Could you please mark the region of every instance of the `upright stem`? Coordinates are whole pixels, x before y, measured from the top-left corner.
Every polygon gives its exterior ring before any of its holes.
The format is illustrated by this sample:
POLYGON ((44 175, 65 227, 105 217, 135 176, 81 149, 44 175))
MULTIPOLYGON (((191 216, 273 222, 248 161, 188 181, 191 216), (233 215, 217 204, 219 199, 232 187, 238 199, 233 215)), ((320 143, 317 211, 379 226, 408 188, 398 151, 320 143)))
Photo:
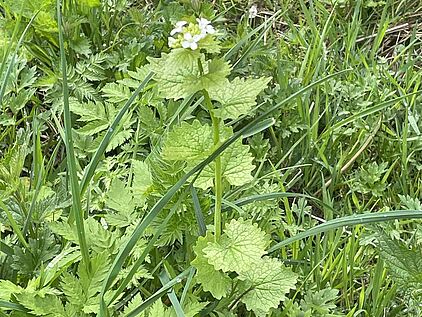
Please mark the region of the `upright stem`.
MULTIPOLYGON (((214 189, 215 195, 214 225, 215 229, 215 238, 216 242, 220 237, 222 232, 222 218, 221 214, 223 190, 222 173, 221 157, 219 155, 215 160, 214 189)), ((214 145, 219 145, 220 141, 220 119, 214 116, 213 111, 213 105, 208 93, 204 88, 203 93, 205 105, 209 111, 212 122, 213 130, 213 137, 214 145)), ((198 59, 198 65, 201 75, 204 73, 201 61, 202 60, 198 59)))
MULTIPOLYGON (((223 190, 222 173, 221 156, 218 156, 215 160, 214 188, 215 194, 215 206, 214 217, 215 237, 216 242, 221 235, 222 229, 222 219, 221 215, 222 203, 223 190)), ((213 129, 213 137, 214 145, 219 145, 220 141, 220 119, 214 116, 212 109, 212 103, 208 93, 205 89, 203 92, 205 102, 210 111, 213 129)))

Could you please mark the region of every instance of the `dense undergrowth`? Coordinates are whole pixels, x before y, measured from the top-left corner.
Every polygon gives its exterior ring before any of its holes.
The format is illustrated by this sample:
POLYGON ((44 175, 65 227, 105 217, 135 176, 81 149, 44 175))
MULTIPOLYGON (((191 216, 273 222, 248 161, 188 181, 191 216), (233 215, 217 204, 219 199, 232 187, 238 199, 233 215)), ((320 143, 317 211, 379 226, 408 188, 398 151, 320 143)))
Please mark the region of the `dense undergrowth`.
POLYGON ((286 0, 272 1, 218 0, 214 1, 68 0, 3 0, 0 4, 0 292, 0 316, 178 316, 316 316, 422 316, 422 226, 422 140, 421 131, 422 3, 410 0, 286 0))

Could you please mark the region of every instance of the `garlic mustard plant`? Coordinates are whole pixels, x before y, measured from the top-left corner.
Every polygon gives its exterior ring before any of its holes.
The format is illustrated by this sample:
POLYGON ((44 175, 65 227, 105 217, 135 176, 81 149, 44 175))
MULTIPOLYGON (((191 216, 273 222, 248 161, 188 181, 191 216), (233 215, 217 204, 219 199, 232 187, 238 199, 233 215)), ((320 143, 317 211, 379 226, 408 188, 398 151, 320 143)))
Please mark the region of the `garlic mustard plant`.
POLYGON ((178 21, 175 26, 175 27, 170 33, 171 36, 168 39, 169 47, 174 48, 189 48, 192 50, 197 50, 202 40, 206 38, 207 36, 215 34, 216 32, 210 21, 204 18, 196 18, 197 23, 189 23, 186 21, 178 21))
MULTIPOLYGON (((242 116, 252 115, 258 94, 265 89, 271 78, 252 78, 230 77, 231 65, 218 55, 220 48, 216 30, 209 20, 197 17, 196 23, 185 21, 178 21, 170 34, 168 44, 171 49, 168 54, 162 54, 161 58, 149 58, 150 68, 154 73, 154 79, 161 97, 171 99, 202 98, 202 108, 208 112, 209 120, 194 120, 182 122, 166 135, 162 148, 162 157, 167 161, 185 161, 185 170, 188 171, 212 154, 216 148, 233 135, 233 129, 228 123, 242 116)), ((264 316, 272 308, 277 307, 288 291, 294 287, 297 276, 280 261, 269 257, 264 257, 269 241, 265 233, 250 221, 239 219, 225 224, 222 213, 223 192, 232 188, 246 185, 253 180, 252 172, 255 168, 249 146, 239 139, 232 144, 200 173, 193 185, 205 191, 212 189, 215 197, 214 211, 214 222, 204 237, 199 238, 194 249, 196 257, 192 264, 196 269, 196 281, 216 298, 220 299, 230 296, 230 291, 237 284, 236 295, 246 306, 248 310, 254 311, 257 316, 264 316), (256 285, 263 285, 258 290, 256 285)))

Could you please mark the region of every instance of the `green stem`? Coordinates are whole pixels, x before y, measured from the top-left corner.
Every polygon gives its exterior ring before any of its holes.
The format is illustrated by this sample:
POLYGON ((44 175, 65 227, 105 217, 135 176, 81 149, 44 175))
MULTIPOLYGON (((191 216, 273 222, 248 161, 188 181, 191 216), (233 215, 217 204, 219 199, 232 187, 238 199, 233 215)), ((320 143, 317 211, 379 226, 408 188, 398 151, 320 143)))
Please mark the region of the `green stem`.
MULTIPOLYGON (((222 206, 223 186, 222 177, 222 171, 221 156, 218 156, 215 160, 214 188, 215 194, 215 205, 214 216, 215 238, 216 242, 221 235, 222 231, 222 218, 221 214, 222 206)), ((214 116, 213 111, 212 113, 213 106, 210 98, 208 93, 205 89, 203 92, 204 98, 205 103, 210 113, 213 129, 213 137, 214 145, 218 146, 220 142, 220 119, 214 116)))
MULTIPOLYGON (((220 237, 222 232, 222 217, 221 213, 222 207, 223 185, 222 178, 222 173, 221 156, 217 156, 215 160, 214 188, 215 196, 214 224, 215 230, 215 238, 216 242, 220 237)), ((214 145, 217 146, 220 144, 220 119, 214 116, 213 111, 213 105, 208 93, 204 88, 203 93, 205 105, 210 114, 212 122, 213 130, 213 137, 214 145)), ((202 63, 200 59, 198 59, 198 65, 201 75, 205 74, 204 73, 202 63)))

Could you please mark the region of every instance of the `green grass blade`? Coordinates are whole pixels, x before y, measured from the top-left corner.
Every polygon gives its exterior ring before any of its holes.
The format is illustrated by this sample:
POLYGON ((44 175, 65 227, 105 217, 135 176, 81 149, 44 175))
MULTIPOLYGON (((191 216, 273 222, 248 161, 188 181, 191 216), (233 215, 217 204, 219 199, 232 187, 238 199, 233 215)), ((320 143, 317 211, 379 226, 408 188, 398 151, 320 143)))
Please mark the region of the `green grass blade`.
POLYGON ((190 272, 190 268, 189 268, 183 272, 173 279, 167 283, 161 288, 146 300, 137 308, 131 312, 124 316, 125 317, 133 317, 140 316, 138 315, 152 304, 158 299, 165 295, 173 286, 181 282, 190 272))
POLYGON ((153 248, 156 242, 166 227, 168 222, 178 209, 186 197, 188 192, 186 189, 185 192, 180 196, 178 200, 170 210, 165 218, 155 232, 152 238, 151 238, 141 254, 133 265, 130 271, 120 283, 118 288, 114 293, 112 298, 109 300, 112 302, 119 297, 119 296, 126 288, 128 284, 129 284, 141 265, 142 265, 145 259, 149 253, 153 248))
POLYGON ((206 232, 206 226, 204 216, 202 212, 200 204, 197 193, 195 188, 192 183, 190 187, 191 190, 191 194, 194 207, 195 215, 198 225, 198 232, 200 236, 205 236, 206 232))
MULTIPOLYGON (((0 107, 2 106, 3 98, 10 74, 14 65, 15 59, 17 55, 19 49, 22 44, 23 41, 27 32, 35 19, 39 12, 39 10, 30 20, 24 30, 18 42, 7 69, 2 83, 0 89, 0 107)), ((5 63, 6 63, 7 57, 5 57, 2 63, 1 69, 3 71, 5 63)))
POLYGON ((196 270, 194 269, 196 268, 191 267, 190 271, 181 296, 180 302, 183 306, 183 304, 185 300, 191 284, 196 270))
MULTIPOLYGON (((263 201, 287 197, 288 198, 294 198, 299 197, 309 199, 315 201, 320 205, 324 205, 324 203, 319 199, 309 195, 297 193, 287 192, 272 192, 274 193, 259 194, 241 198, 232 203, 239 207, 252 203, 256 201, 263 201)), ((331 207, 327 205, 326 207, 332 208, 331 207)))
POLYGON ((3 209, 6 214, 7 218, 8 219, 14 233, 15 233, 19 240, 25 248, 29 250, 29 246, 24 237, 24 235, 21 231, 18 225, 14 219, 11 213, 6 205, 0 200, 0 208, 3 209))
POLYGON ((132 95, 126 102, 114 119, 107 132, 101 142, 99 147, 96 151, 87 168, 85 172, 81 181, 80 190, 81 195, 83 195, 87 188, 90 181, 93 176, 96 169, 100 161, 102 156, 105 152, 105 151, 113 136, 115 131, 124 115, 128 110, 136 98, 141 92, 145 87, 147 83, 151 80, 154 73, 150 72, 132 95))
POLYGON ((376 213, 362 214, 358 214, 339 218, 328 221, 313 228, 300 233, 292 237, 282 241, 271 247, 267 252, 269 253, 276 251, 284 246, 311 236, 347 226, 361 225, 366 224, 405 219, 422 219, 422 210, 398 210, 396 211, 392 211, 376 213))
POLYGON ((2 241, 0 239, 0 252, 2 252, 9 256, 10 256, 14 255, 14 251, 13 248, 12 248, 6 244, 2 241))
POLYGON ((264 120, 263 120, 255 125, 249 129, 243 132, 242 138, 246 138, 254 135, 265 130, 270 127, 276 123, 276 120, 273 118, 269 118, 264 120))
POLYGON ((356 119, 365 117, 374 113, 376 113, 384 109, 389 106, 398 102, 410 96, 417 95, 415 94, 420 94, 422 91, 420 90, 418 91, 403 95, 394 99, 388 100, 376 105, 372 107, 370 107, 360 112, 350 116, 343 120, 335 124, 328 129, 328 130, 321 134, 320 139, 324 138, 326 135, 334 132, 341 127, 356 120, 356 119))
MULTIPOLYGON (((168 292, 168 296, 173 307, 175 311, 177 317, 185 317, 185 314, 181 305, 173 289, 172 291, 168 292)), ((159 275, 160 282, 161 282, 163 286, 167 283, 171 281, 170 280, 166 271, 164 269, 159 275)))
POLYGON ((1 300, 0 301, 0 307, 4 308, 7 310, 19 311, 20 312, 27 313, 30 311, 27 309, 22 305, 5 301, 1 300))
POLYGON ((56 3, 58 26, 59 36, 60 56, 63 81, 63 103, 64 107, 63 111, 64 115, 65 135, 65 144, 67 157, 66 157, 71 189, 73 203, 71 209, 76 223, 78 239, 82 255, 83 261, 87 267, 88 271, 90 270, 90 259, 86 239, 84 226, 83 213, 80 196, 80 188, 78 182, 77 176, 76 159, 73 146, 72 127, 69 103, 69 93, 67 79, 67 68, 64 45, 63 30, 61 11, 61 1, 57 0, 56 3))
MULTIPOLYGON (((278 11, 273 14, 273 16, 264 23, 250 32, 243 38, 237 42, 238 43, 225 53, 224 58, 226 60, 230 59, 234 54, 241 49, 241 47, 248 43, 249 39, 256 34, 262 31, 262 33, 258 38, 258 40, 260 40, 264 33, 271 27, 272 23, 281 13, 281 11, 278 11)), ((242 57, 239 59, 243 59, 243 55, 242 57)), ((246 55, 245 53, 244 56, 246 55)))

